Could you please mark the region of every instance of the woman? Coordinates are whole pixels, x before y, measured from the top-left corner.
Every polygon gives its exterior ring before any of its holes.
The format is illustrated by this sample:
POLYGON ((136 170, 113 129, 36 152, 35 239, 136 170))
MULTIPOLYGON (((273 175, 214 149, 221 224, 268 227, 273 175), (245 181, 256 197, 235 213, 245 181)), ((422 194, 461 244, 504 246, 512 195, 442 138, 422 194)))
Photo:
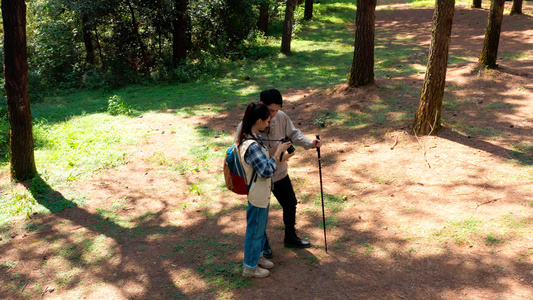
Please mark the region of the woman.
POLYGON ((280 156, 291 144, 290 142, 278 144, 276 151, 271 159, 269 153, 258 133, 263 130, 268 126, 270 119, 270 112, 267 106, 260 104, 250 103, 247 107, 243 118, 241 130, 238 135, 237 142, 239 149, 240 156, 246 176, 247 183, 250 183, 249 192, 247 198, 248 202, 247 215, 247 224, 244 247, 244 264, 243 277, 267 277, 270 273, 267 269, 273 268, 275 264, 263 257, 262 250, 266 240, 266 231, 271 191, 271 178, 276 170, 276 166, 280 161, 280 156))

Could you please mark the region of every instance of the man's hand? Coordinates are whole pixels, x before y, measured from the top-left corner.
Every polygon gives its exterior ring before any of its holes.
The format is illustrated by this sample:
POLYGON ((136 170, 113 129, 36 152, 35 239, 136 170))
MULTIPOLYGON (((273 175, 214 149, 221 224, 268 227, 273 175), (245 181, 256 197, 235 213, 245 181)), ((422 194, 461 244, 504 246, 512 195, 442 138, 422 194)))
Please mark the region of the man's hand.
POLYGON ((315 139, 314 141, 313 139, 312 146, 315 148, 320 148, 321 146, 321 139, 315 139))

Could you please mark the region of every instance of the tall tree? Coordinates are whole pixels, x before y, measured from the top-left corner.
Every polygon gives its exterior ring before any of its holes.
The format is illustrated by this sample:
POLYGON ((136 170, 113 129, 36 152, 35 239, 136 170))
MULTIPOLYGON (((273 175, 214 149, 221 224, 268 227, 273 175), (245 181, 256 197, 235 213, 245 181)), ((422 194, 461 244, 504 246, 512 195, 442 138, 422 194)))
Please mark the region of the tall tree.
POLYGON ((281 49, 281 53, 287 55, 291 55, 291 46, 292 34, 294 18, 294 11, 296 7, 297 0, 287 0, 286 6, 284 23, 282 37, 281 49))
POLYGON ((441 126, 441 108, 445 85, 450 39, 453 20, 455 0, 436 0, 436 6, 434 12, 432 24, 432 32, 427 67, 419 105, 412 127, 413 134, 434 135, 441 126))
POLYGON ((513 2, 511 10, 510 15, 513 15, 522 14, 522 8, 523 0, 513 0, 513 2))
POLYGON ((482 6, 482 0, 473 0, 472 6, 470 7, 475 8, 481 8, 482 6))
POLYGON ((269 0, 261 0, 259 4, 259 14, 257 22, 257 26, 260 31, 262 31, 266 36, 268 33, 269 14, 269 10, 270 4, 269 0))
POLYGON ((313 16, 313 8, 314 0, 306 0, 305 3, 304 16, 304 20, 311 20, 313 16))
POLYGON ((186 58, 187 32, 188 23, 187 25, 187 19, 188 0, 174 0, 176 13, 173 24, 173 58, 174 64, 178 64, 184 62, 186 58))
POLYGON ((348 85, 354 87, 370 85, 374 83, 374 48, 375 26, 375 14, 376 0, 358 0, 357 3, 355 40, 354 48, 354 55, 351 69, 348 80, 348 85))
POLYGON ((126 3, 128 7, 131 14, 131 20, 133 32, 135 35, 140 48, 142 59, 142 68, 144 69, 150 66, 150 62, 149 61, 146 47, 142 38, 141 37, 139 30, 139 25, 135 14, 135 10, 131 1, 130 0, 126 0, 126 3))
POLYGON ((8 116, 10 124, 10 153, 11 175, 13 180, 18 181, 32 178, 36 173, 32 127, 32 117, 30 107, 28 88, 28 68, 26 34, 26 6, 24 0, 2 0, 1 6, 4 30, 5 86, 8 108, 8 116))
POLYGON ((486 29, 483 47, 479 60, 479 67, 486 67, 492 69, 496 68, 497 55, 499 44, 502 23, 503 19, 503 15, 505 0, 492 0, 488 18, 488 23, 486 29))
POLYGON ((87 13, 83 13, 82 16, 82 24, 83 38, 86 51, 86 59, 88 64, 93 65, 95 64, 95 52, 93 44, 93 35, 91 29, 92 27, 89 21, 89 14, 87 13))

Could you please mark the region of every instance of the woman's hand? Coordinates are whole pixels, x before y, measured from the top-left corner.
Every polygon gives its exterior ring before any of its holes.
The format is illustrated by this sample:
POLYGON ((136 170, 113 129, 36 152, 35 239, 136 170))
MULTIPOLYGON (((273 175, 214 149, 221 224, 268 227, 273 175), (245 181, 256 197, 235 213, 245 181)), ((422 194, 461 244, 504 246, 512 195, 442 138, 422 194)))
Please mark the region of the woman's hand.
POLYGON ((289 140, 288 142, 282 143, 280 142, 277 147, 276 153, 279 154, 283 153, 285 151, 290 147, 292 143, 289 140))
POLYGON ((280 142, 277 146, 276 151, 273 157, 279 161, 282 153, 284 153, 292 144, 289 140, 288 142, 282 143, 280 142))

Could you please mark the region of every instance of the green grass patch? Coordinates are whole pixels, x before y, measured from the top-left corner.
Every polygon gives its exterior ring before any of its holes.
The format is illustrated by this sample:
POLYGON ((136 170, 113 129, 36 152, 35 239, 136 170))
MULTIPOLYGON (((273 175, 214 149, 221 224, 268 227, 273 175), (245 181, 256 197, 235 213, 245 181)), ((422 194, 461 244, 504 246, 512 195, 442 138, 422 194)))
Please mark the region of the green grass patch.
POLYGON ((505 138, 504 133, 500 130, 493 127, 484 127, 477 125, 475 126, 471 123, 467 121, 461 121, 451 124, 453 130, 458 132, 466 136, 476 137, 480 137, 485 138, 489 140, 501 140, 505 138))
POLYGON ((491 103, 483 107, 485 109, 512 109, 516 107, 516 105, 509 103, 495 102, 497 103, 491 103))
POLYGON ((0 268, 7 269, 13 268, 18 265, 19 261, 6 261, 1 263, 0 264, 0 268))
POLYGON ((242 262, 238 261, 229 261, 225 259, 226 256, 235 252, 236 247, 233 243, 225 241, 230 240, 230 236, 226 235, 221 235, 209 236, 202 235, 187 239, 182 242, 171 247, 171 250, 181 255, 189 256, 193 255, 196 257, 201 258, 196 268, 201 277, 205 279, 207 284, 212 292, 220 296, 230 294, 235 289, 251 287, 252 283, 250 279, 242 277, 242 262))
POLYGON ((130 129, 131 124, 126 117, 113 117, 107 114, 93 114, 82 116, 73 117, 66 121, 57 123, 50 122, 45 119, 38 119, 34 125, 35 147, 35 158, 38 170, 46 181, 52 184, 86 178, 95 171, 101 169, 112 168, 128 162, 125 152, 121 149, 122 145, 135 143, 136 137, 135 132, 130 129))
POLYGON ((434 7, 435 5, 435 1, 431 0, 407 0, 406 2, 415 6, 430 7, 434 7))
POLYGON ((531 218, 519 218, 510 214, 505 214, 488 220, 472 216, 459 220, 450 220, 440 229, 433 232, 433 236, 441 242, 452 240, 457 244, 462 245, 482 245, 493 246, 500 245, 506 242, 531 235, 531 218))
POLYGON ((525 52, 514 53, 510 53, 506 52, 501 54, 501 57, 504 59, 509 59, 518 60, 529 59, 533 56, 527 51, 523 51, 525 52))
POLYGON ((474 244, 476 235, 481 228, 482 222, 478 219, 472 216, 464 220, 453 220, 447 222, 443 229, 439 230, 436 234, 436 236, 446 239, 450 238, 454 240, 456 244, 465 244, 467 245, 474 244))
POLYGON ((504 242, 503 241, 503 240, 497 238, 491 233, 489 233, 485 238, 485 245, 493 246, 498 245, 504 242))
MULTIPOLYGON (((343 209, 346 202, 342 199, 342 195, 340 195, 340 196, 327 193, 324 193, 323 197, 324 199, 324 206, 329 209, 333 211, 339 211, 343 209)), ((322 205, 322 198, 320 194, 316 194, 314 198, 314 204, 315 208, 317 207, 321 207, 322 205)))
POLYGON ((525 154, 533 155, 533 144, 529 142, 520 142, 512 145, 514 150, 521 152, 525 154))
POLYGON ((352 254, 364 254, 368 255, 372 254, 375 250, 375 248, 370 241, 362 239, 358 239, 355 241, 356 245, 352 247, 352 254))

